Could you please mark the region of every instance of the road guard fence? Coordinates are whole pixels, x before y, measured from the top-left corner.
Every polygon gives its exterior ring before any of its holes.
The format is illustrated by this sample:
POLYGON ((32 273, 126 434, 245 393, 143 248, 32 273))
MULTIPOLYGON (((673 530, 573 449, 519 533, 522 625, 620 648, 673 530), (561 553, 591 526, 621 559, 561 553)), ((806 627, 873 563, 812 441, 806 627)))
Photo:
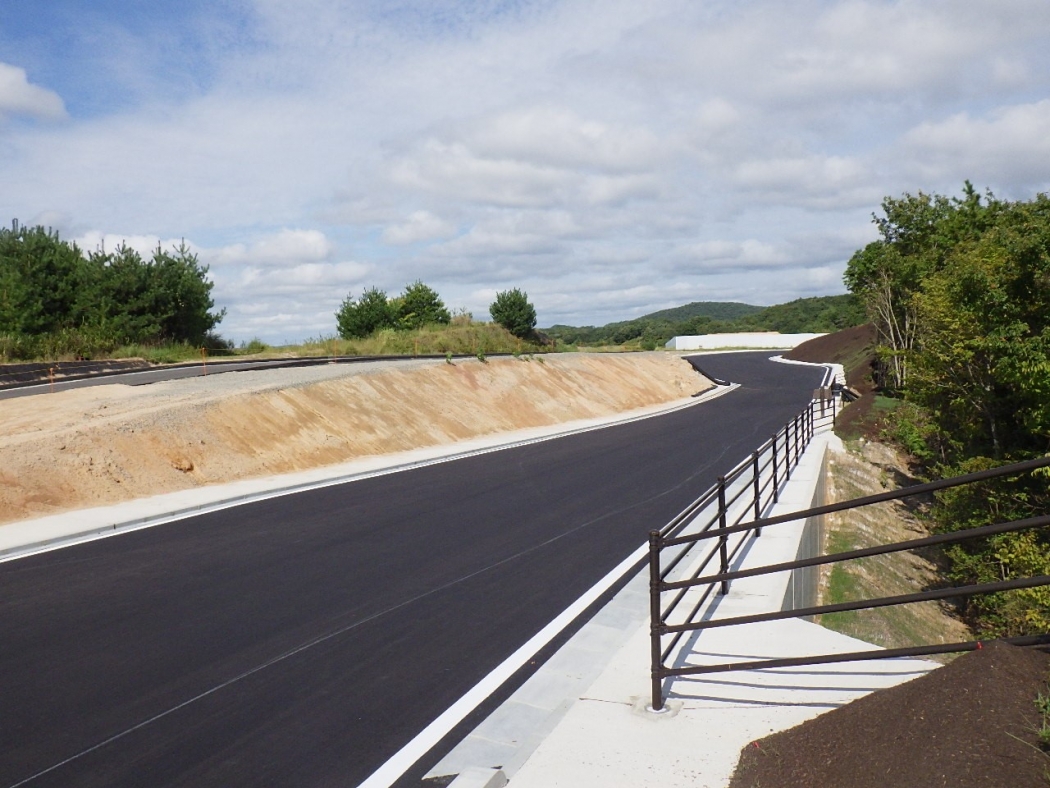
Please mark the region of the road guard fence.
MULTIPOLYGON (((1043 575, 924 591, 910 594, 825 605, 818 605, 729 618, 696 620, 714 594, 728 595, 733 580, 781 572, 813 571, 816 567, 883 554, 947 545, 997 534, 1050 526, 1050 514, 895 543, 745 569, 730 569, 749 539, 759 539, 763 529, 791 522, 817 519, 829 514, 1007 476, 1015 476, 1050 466, 1050 457, 1038 459, 782 515, 761 518, 765 505, 777 500, 778 492, 820 422, 815 401, 748 460, 735 468, 661 530, 651 532, 649 557, 650 581, 652 710, 659 711, 664 707, 664 679, 678 676, 962 652, 981 647, 978 641, 811 656, 668 668, 665 663, 685 633, 716 628, 937 600, 1050 585, 1050 576, 1043 575), (692 550, 710 545, 697 561, 694 557, 686 577, 672 578, 692 550), (686 612, 676 624, 668 621, 691 592, 686 612), (718 571, 707 571, 714 562, 718 571), (672 596, 666 605, 663 595, 672 596), (663 554, 674 553, 668 561, 663 554)), ((1009 643, 1022 646, 1050 644, 1050 634, 1002 639, 1009 643)))

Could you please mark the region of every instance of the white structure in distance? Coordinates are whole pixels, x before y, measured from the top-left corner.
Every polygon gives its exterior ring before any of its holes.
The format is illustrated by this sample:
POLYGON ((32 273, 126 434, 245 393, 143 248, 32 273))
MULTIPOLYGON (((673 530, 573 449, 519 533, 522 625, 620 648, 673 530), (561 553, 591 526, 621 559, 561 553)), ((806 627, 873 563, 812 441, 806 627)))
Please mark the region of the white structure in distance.
POLYGON ((729 333, 674 337, 665 344, 666 348, 672 350, 709 350, 733 348, 750 349, 790 349, 809 340, 826 335, 821 333, 782 334, 778 332, 743 332, 741 333, 729 333))

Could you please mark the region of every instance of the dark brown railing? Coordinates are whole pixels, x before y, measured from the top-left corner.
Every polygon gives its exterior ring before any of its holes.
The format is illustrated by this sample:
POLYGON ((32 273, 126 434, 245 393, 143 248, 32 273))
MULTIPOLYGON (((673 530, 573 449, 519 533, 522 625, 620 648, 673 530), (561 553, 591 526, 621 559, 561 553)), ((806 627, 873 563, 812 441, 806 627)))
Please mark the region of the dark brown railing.
MULTIPOLYGON (((764 528, 890 501, 1001 477, 1021 474, 1050 465, 1047 457, 782 515, 761 519, 758 493, 752 521, 742 522, 751 512, 732 519, 727 511, 737 497, 725 494, 730 475, 697 501, 710 497, 720 503, 715 518, 687 534, 682 532, 697 519, 687 514, 696 504, 662 529, 650 533, 650 578, 652 682, 652 709, 658 711, 664 707, 663 682, 666 678, 707 673, 855 661, 965 651, 980 647, 978 641, 836 654, 673 668, 664 665, 684 633, 713 628, 802 617, 1050 585, 1050 576, 1044 575, 828 605, 817 605, 730 618, 695 621, 715 590, 726 595, 733 580, 836 563, 871 556, 947 544, 997 534, 1050 525, 1050 515, 968 529, 951 533, 746 569, 729 570, 733 560, 750 538, 758 538, 764 528), (672 580, 667 578, 693 548, 708 540, 716 543, 687 578, 672 580), (668 618, 693 588, 704 590, 682 623, 668 624, 668 618), (667 566, 662 565, 662 552, 677 548, 677 554, 667 566), (720 559, 718 571, 703 575, 716 552, 720 559), (662 602, 663 593, 675 593, 670 605, 664 606, 662 602), (726 545, 735 538, 736 546, 731 552, 726 545), (663 638, 671 635, 671 644, 664 646, 663 638)), ((1050 634, 1004 640, 1019 645, 1050 643, 1050 634)), ((787 453, 797 465, 797 454, 787 453)), ((754 490, 764 488, 755 480, 754 490)), ((774 490, 778 474, 773 470, 774 490)))

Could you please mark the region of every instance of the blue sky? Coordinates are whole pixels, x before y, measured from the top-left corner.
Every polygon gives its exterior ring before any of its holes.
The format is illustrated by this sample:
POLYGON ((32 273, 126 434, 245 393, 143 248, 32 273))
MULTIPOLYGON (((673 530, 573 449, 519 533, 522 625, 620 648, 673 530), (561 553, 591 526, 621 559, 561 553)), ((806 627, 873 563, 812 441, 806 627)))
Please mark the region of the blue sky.
POLYGON ((1004 197, 1027 198, 1050 187, 1050 9, 1043 0, 716 2, 701 0, 545 0, 541 2, 348 2, 344 0, 39 1, 29 4, 0 3, 0 219, 50 225, 88 249, 122 241, 144 249, 185 239, 211 268, 217 303, 229 310, 220 330, 232 339, 296 340, 334 332, 334 311, 345 296, 375 285, 394 293, 416 278, 433 285, 450 305, 484 319, 495 292, 515 286, 527 290, 543 323, 599 324, 694 300, 739 300, 763 305, 843 291, 841 273, 852 251, 875 237, 870 218, 884 196, 921 190, 957 194, 965 178, 1004 197))

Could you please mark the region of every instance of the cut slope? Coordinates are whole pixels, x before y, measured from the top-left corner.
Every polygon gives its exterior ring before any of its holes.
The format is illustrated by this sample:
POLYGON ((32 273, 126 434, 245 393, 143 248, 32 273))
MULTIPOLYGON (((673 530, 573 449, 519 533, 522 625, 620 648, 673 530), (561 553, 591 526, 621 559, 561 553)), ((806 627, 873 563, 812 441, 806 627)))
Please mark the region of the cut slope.
POLYGON ((683 399, 711 385, 679 357, 654 353, 622 355, 565 354, 532 360, 494 359, 489 362, 407 362, 334 366, 221 374, 138 387, 109 385, 5 401, 0 439, 0 523, 217 483, 308 469, 369 456, 448 443, 494 433, 609 415, 683 399))

